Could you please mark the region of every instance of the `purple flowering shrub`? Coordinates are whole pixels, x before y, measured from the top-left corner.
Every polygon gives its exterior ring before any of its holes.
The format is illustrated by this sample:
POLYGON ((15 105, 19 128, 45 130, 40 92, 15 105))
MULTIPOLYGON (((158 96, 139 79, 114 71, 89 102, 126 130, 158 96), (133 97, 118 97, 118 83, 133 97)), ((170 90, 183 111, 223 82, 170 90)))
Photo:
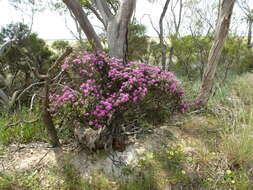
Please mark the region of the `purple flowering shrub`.
POLYGON ((96 129, 111 126, 114 122, 120 125, 138 119, 144 120, 156 124, 162 122, 177 112, 184 112, 187 106, 183 101, 183 90, 178 87, 178 82, 173 73, 169 72, 163 72, 159 67, 143 64, 136 62, 131 62, 127 65, 123 65, 121 60, 114 58, 109 58, 104 52, 97 55, 86 52, 73 53, 73 54, 65 60, 64 64, 61 66, 64 71, 66 77, 63 86, 54 90, 50 95, 50 111, 54 114, 80 122, 85 127, 96 129))

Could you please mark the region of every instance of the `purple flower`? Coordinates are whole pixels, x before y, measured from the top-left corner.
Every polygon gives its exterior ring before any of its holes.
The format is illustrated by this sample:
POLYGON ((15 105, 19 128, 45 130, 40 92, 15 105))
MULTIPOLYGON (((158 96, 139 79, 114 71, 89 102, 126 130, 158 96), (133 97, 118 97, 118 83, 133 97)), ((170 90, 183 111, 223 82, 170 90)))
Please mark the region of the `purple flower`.
POLYGON ((184 91, 179 88, 178 82, 174 74, 170 72, 165 72, 159 67, 136 62, 129 62, 127 66, 123 65, 123 61, 121 59, 111 58, 103 52, 98 53, 98 55, 91 53, 81 51, 72 55, 64 61, 61 67, 64 71, 69 68, 73 68, 69 73, 71 78, 70 79, 66 77, 66 81, 70 81, 63 88, 57 89, 55 93, 50 94, 49 98, 50 102, 50 109, 60 114, 62 113, 66 114, 66 106, 72 108, 68 110, 70 115, 72 111, 76 115, 83 117, 87 125, 99 128, 107 126, 109 121, 113 120, 113 113, 120 111, 125 111, 130 108, 134 108, 141 104, 149 102, 156 104, 156 101, 161 103, 166 109, 170 109, 170 106, 174 106, 178 111, 185 112, 189 106, 187 103, 183 102, 184 91), (172 105, 166 102, 172 101, 172 105))
POLYGON ((70 67, 69 66, 67 63, 63 63, 65 64, 61 65, 62 70, 65 70, 70 67))

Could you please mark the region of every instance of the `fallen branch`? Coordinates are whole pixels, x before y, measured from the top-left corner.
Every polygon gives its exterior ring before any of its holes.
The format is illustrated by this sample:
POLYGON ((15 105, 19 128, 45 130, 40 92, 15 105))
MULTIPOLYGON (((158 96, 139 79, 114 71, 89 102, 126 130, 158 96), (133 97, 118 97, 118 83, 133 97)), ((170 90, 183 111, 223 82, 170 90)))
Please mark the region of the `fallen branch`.
POLYGON ((50 151, 47 151, 36 164, 37 167, 41 162, 47 155, 49 152, 50 151))

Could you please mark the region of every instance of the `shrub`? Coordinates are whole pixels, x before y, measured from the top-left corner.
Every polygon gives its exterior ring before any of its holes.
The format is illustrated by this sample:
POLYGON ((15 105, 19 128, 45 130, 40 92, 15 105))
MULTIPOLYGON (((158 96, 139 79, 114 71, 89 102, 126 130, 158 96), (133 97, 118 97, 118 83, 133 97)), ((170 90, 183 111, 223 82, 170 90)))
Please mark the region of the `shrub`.
POLYGON ((136 120, 140 120, 149 122, 160 123, 164 121, 178 111, 184 112, 187 106, 182 99, 184 92, 179 87, 178 82, 173 73, 169 72, 164 72, 158 67, 143 64, 136 62, 131 62, 124 66, 121 60, 114 58, 109 58, 104 52, 97 55, 86 52, 72 53, 72 55, 66 59, 62 67, 66 74, 65 84, 59 88, 55 89, 50 96, 50 111, 56 115, 58 115, 81 122, 83 126, 95 129, 107 127, 115 124, 119 126, 126 123, 136 120))
POLYGON ((57 40, 53 42, 52 47, 54 49, 61 53, 63 53, 66 48, 70 46, 69 42, 67 41, 61 40, 57 40))

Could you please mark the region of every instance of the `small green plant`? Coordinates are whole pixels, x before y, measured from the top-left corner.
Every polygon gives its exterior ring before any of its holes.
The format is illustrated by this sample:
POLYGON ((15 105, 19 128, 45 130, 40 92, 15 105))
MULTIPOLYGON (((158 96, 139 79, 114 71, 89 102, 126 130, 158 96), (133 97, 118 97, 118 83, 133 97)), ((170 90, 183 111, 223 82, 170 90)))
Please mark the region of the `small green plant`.
POLYGON ((23 110, 17 110, 16 112, 12 113, 7 113, 3 115, 0 121, 0 144, 9 145, 7 144, 14 143, 27 143, 37 141, 46 141, 46 132, 43 125, 40 120, 40 114, 38 114, 37 110, 32 113, 31 113, 25 108, 21 109, 23 110), (31 122, 26 122, 29 121, 31 122))
POLYGON ((27 171, 25 172, 9 174, 0 173, 0 189, 3 190, 43 190, 46 188, 43 188, 40 184, 40 180, 38 175, 33 171, 27 171))

